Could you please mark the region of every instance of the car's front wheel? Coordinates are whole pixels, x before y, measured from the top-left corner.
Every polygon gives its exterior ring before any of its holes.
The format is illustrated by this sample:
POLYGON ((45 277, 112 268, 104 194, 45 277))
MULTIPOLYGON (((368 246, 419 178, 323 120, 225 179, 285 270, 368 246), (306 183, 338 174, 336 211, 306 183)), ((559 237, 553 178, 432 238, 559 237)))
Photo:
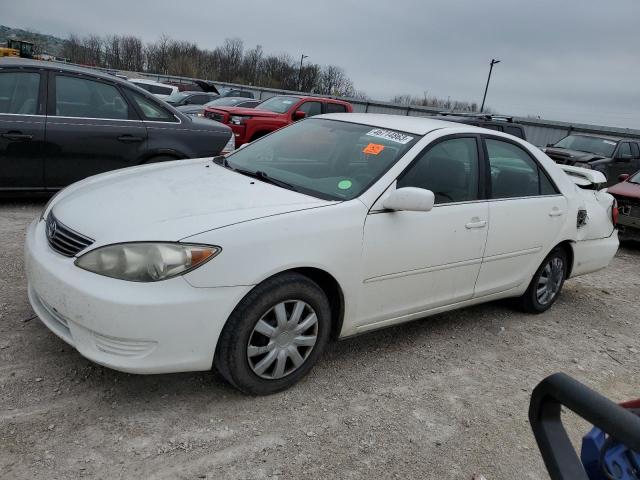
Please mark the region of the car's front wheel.
POLYGON ((214 362, 222 375, 233 385, 245 393, 263 395, 278 392, 293 385, 309 372, 322 353, 328 341, 331 323, 331 314, 328 299, 320 287, 307 277, 296 273, 286 273, 267 280, 254 288, 240 303, 231 315, 219 339, 214 362))
POLYGON ((521 308, 527 312, 536 313, 541 313, 549 309, 557 299, 563 286, 568 270, 568 262, 566 252, 561 248, 555 248, 544 260, 534 276, 526 292, 518 299, 521 308))

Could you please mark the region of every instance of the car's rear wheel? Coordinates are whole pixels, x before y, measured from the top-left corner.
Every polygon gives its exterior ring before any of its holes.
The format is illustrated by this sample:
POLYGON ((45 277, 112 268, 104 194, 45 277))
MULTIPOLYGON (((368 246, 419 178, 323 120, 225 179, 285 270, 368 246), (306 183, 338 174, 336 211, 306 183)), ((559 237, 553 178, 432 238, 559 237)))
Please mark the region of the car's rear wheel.
POLYGON ((307 277, 296 273, 286 273, 272 278, 255 287, 240 303, 231 315, 219 339, 214 362, 222 375, 233 385, 245 393, 263 395, 277 392, 292 386, 308 373, 321 355, 329 339, 331 316, 328 299, 320 287, 307 277))
POLYGON ((568 262, 566 253, 563 248, 558 247, 551 252, 544 260, 534 276, 527 290, 519 299, 519 306, 524 310, 531 313, 541 313, 549 309, 557 299, 560 293, 564 283, 568 269, 568 262))

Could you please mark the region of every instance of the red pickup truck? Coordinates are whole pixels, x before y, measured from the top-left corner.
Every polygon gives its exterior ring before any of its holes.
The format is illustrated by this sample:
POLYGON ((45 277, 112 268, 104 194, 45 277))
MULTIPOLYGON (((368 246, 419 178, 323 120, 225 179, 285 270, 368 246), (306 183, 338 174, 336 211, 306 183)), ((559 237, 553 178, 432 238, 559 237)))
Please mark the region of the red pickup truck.
POLYGON ((303 118, 325 113, 344 113, 353 111, 352 105, 348 102, 327 98, 296 96, 273 96, 252 108, 228 107, 205 107, 203 116, 229 126, 235 135, 235 145, 238 147, 303 118))

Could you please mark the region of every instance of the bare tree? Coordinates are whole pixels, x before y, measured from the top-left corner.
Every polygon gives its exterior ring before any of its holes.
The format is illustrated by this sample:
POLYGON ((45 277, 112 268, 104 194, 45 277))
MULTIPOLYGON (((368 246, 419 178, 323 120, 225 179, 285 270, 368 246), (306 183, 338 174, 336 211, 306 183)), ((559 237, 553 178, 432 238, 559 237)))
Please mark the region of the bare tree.
POLYGON ((137 37, 112 35, 102 38, 92 34, 82 38, 71 34, 64 42, 62 54, 72 62, 123 70, 202 78, 214 80, 264 86, 288 90, 301 90, 320 94, 367 97, 364 93, 356 91, 352 82, 341 67, 307 64, 302 67, 289 54, 265 55, 261 44, 245 52, 243 42, 240 38, 226 39, 222 45, 212 50, 203 50, 193 43, 172 39, 164 33, 155 42, 145 44, 137 37))

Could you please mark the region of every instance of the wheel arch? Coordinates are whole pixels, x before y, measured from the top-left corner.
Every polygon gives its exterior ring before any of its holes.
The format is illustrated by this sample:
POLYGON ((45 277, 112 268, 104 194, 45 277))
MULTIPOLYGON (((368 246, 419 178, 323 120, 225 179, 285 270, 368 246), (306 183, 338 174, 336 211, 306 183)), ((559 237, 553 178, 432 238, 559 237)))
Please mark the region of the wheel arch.
POLYGON ((555 250, 555 249, 559 248, 563 250, 567 256, 567 267, 566 278, 570 278, 571 274, 573 270, 574 262, 574 253, 573 246, 574 242, 571 240, 564 240, 556 245, 551 251, 555 250))
POLYGON ((187 156, 173 149, 158 149, 146 153, 139 159, 139 164, 147 164, 151 160, 156 157, 172 157, 177 160, 188 158, 187 156))
POLYGON ((331 310, 331 326, 330 339, 335 340, 339 338, 343 324, 345 309, 345 303, 343 289, 335 277, 324 269, 316 267, 304 266, 294 266, 270 274, 258 282, 256 286, 261 284, 277 276, 288 273, 297 273, 308 278, 318 285, 325 294, 329 302, 331 310))
POLYGON ((330 338, 334 340, 339 338, 343 323, 344 317, 345 306, 343 290, 335 277, 326 271, 315 267, 301 267, 291 269, 280 273, 292 272, 296 272, 309 278, 317 284, 323 290, 329 301, 331 309, 332 323, 330 338))

